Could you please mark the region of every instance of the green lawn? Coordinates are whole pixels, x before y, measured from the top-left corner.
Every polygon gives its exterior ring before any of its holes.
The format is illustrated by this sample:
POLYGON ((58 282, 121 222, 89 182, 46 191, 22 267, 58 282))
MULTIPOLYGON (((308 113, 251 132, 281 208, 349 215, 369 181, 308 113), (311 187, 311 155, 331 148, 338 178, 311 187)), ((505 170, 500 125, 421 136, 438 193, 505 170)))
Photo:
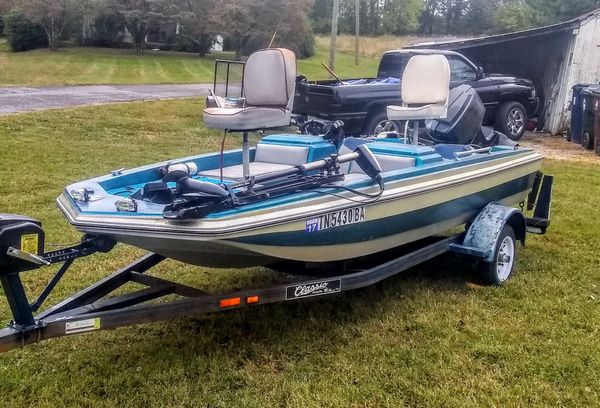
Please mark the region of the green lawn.
MULTIPOLYGON (((27 86, 95 84, 204 83, 213 82, 214 58, 232 58, 229 53, 212 54, 202 58, 189 54, 150 51, 143 55, 135 55, 132 50, 83 47, 62 48, 57 52, 51 52, 47 49, 43 49, 20 53, 10 53, 7 43, 0 43, 0 85, 23 85, 27 86)), ((344 77, 375 76, 378 60, 373 58, 365 59, 357 68, 352 55, 339 53, 337 57, 336 72, 344 77)), ((328 49, 318 46, 313 57, 299 61, 299 73, 311 79, 323 79, 329 76, 319 63, 328 61, 328 49)))
MULTIPOLYGON (((548 160, 543 167, 556 176, 553 225, 546 236, 529 236, 527 247, 520 252, 517 275, 503 287, 475 290, 465 287, 468 267, 451 259, 438 260, 367 289, 345 294, 335 299, 258 307, 253 309, 55 339, 0 355, 0 393, 3 407, 99 406, 104 407, 348 407, 407 406, 452 407, 479 406, 597 406, 600 395, 600 232, 598 226, 600 189, 598 165, 548 160)), ((43 220, 50 242, 73 242, 79 238, 52 203, 64 185, 116 169, 217 148, 220 134, 207 132, 198 120, 201 101, 186 100, 113 105, 0 117, 0 164, 0 211, 25 213, 43 220)), ((230 289, 272 281, 276 276, 264 269, 215 271, 169 262, 158 269, 158 274, 209 289, 230 289)), ((111 254, 95 255, 77 262, 78 267, 68 273, 47 306, 89 284, 140 253, 121 246, 111 254)), ((38 292, 52 272, 27 274, 27 290, 38 292)), ((9 309, 0 295, 0 322, 9 321, 9 309)), ((236 136, 230 136, 229 147, 238 142, 236 136)))

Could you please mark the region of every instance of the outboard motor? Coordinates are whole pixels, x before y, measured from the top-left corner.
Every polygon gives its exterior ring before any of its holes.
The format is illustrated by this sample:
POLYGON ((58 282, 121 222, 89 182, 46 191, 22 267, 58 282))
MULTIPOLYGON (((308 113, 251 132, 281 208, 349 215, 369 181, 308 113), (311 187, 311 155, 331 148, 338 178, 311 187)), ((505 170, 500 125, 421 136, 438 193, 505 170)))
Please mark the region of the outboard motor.
POLYGON ((435 143, 460 144, 473 144, 480 133, 483 120, 485 113, 485 107, 476 91, 468 85, 461 85, 450 90, 447 118, 443 119, 426 121, 426 128, 430 137, 435 143))

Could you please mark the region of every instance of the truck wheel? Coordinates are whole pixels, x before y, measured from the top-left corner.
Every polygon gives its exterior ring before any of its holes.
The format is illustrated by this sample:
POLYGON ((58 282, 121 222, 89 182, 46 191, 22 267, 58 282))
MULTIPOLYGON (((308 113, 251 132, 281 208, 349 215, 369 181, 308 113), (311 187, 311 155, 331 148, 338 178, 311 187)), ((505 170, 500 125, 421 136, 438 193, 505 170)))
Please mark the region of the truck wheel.
POLYGON ((366 124, 363 132, 368 136, 373 136, 381 132, 387 131, 396 133, 400 134, 402 127, 399 122, 392 121, 387 118, 387 112, 382 112, 371 115, 366 124))
POLYGON ((511 139, 515 141, 520 139, 524 133, 527 120, 527 116, 523 105, 517 102, 505 102, 499 109, 496 115, 495 124, 495 129, 506 135, 511 139))
POLYGON ((494 249, 493 262, 481 262, 481 280, 483 284, 490 285, 499 285, 503 283, 512 275, 514 268, 517 252, 516 240, 514 232, 510 225, 505 225, 501 232, 498 240, 494 249))
POLYGON ((593 148, 593 138, 590 132, 584 132, 582 139, 581 145, 586 149, 588 149, 588 150, 593 148))

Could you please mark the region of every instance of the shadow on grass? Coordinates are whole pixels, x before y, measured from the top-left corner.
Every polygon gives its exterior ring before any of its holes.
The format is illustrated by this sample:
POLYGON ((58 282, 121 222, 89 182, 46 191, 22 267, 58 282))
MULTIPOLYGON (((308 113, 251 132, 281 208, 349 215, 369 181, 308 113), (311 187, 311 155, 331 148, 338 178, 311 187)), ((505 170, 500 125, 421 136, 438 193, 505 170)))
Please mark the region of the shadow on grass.
POLYGON ((458 294, 465 291, 465 280, 472 276, 473 268, 451 255, 443 255, 412 269, 367 288, 345 293, 325 299, 310 299, 287 303, 273 304, 209 315, 201 318, 189 318, 117 329, 119 340, 115 345, 107 344, 103 346, 102 359, 119 363, 123 367, 155 366, 159 358, 159 365, 184 365, 198 363, 199 358, 208 361, 216 357, 232 361, 253 360, 258 363, 266 355, 279 354, 286 360, 300 358, 326 348, 328 354, 345 346, 349 340, 348 335, 359 337, 366 323, 375 321, 387 310, 401 310, 400 315, 406 319, 407 331, 414 325, 410 316, 411 308, 402 310, 402 303, 426 293, 432 295, 446 292, 458 294))

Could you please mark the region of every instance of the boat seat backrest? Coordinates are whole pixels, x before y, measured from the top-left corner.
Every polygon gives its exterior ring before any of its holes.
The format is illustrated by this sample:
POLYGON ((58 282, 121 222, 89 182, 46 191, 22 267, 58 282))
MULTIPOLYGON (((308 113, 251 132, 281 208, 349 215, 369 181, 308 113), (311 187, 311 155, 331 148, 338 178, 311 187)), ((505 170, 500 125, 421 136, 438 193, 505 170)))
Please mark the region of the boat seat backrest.
POLYGON ((291 146, 263 143, 258 143, 256 147, 256 151, 254 159, 255 162, 271 163, 276 164, 285 164, 293 166, 306 163, 308 158, 309 148, 308 146, 291 146))
POLYGON ((444 104, 447 102, 449 93, 450 71, 448 60, 444 55, 416 55, 410 58, 403 73, 401 91, 402 103, 405 105, 444 104))
POLYGON ((279 48, 261 50, 254 53, 249 57, 245 65, 244 72, 244 88, 247 106, 269 106, 286 107, 294 95, 294 88, 296 76, 296 61, 295 54, 290 50, 279 48))

